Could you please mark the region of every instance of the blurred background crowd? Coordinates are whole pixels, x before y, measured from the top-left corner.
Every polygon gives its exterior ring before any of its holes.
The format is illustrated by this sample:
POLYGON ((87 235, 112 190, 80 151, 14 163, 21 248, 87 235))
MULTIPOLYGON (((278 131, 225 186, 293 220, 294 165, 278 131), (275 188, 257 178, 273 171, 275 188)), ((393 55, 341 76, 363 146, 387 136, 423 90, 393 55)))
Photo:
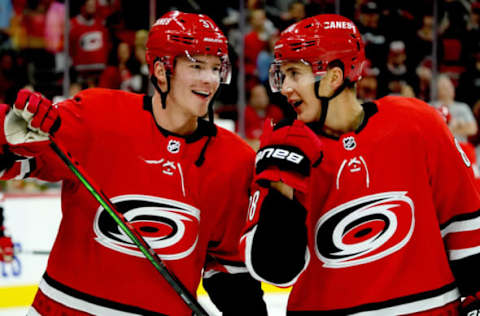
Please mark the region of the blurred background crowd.
MULTIPOLYGON (((387 95, 399 95, 416 97, 447 111, 448 123, 454 135, 471 149, 474 161, 474 148, 480 144, 480 134, 477 127, 480 118, 480 0, 405 0, 401 1, 333 0, 227 0, 220 1, 202 0, 77 0, 73 1, 53 0, 0 0, 0 102, 12 105, 19 89, 28 87, 56 101, 73 96, 77 91, 90 87, 102 87, 148 94, 151 89, 145 57, 145 47, 149 26, 160 16, 172 9, 203 13, 213 18, 229 39, 233 76, 232 84, 222 87, 216 100, 215 111, 219 122, 227 122, 256 149, 266 117, 280 120, 290 109, 281 96, 272 94, 268 86, 268 68, 273 59, 272 49, 279 33, 289 25, 306 17, 324 13, 338 13, 356 21, 365 43, 368 62, 361 81, 357 84, 358 96, 366 102, 387 95)), ((50 185, 33 182, 10 182, 3 187, 8 191, 31 191, 47 189, 50 185)))

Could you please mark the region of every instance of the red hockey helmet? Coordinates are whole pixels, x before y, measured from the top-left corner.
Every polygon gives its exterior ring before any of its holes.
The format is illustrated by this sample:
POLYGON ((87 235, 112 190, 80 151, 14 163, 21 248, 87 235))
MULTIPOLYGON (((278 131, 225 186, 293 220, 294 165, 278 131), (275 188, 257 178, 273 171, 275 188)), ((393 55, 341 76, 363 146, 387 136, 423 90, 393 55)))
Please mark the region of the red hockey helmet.
POLYGON ((342 16, 334 14, 322 14, 313 17, 307 18, 290 26, 281 33, 280 37, 275 46, 274 51, 275 60, 270 70, 270 83, 272 91, 276 92, 280 91, 283 80, 283 76, 280 71, 280 66, 283 61, 301 61, 309 64, 312 68, 313 73, 317 76, 321 76, 326 73, 328 64, 334 61, 340 61, 344 67, 344 78, 354 83, 360 79, 365 60, 364 45, 359 32, 357 28, 352 21, 342 16))
POLYGON ((206 55, 212 55, 220 57, 222 63, 220 82, 229 84, 231 76, 231 69, 228 57, 228 52, 227 39, 212 19, 205 15, 201 14, 186 13, 178 11, 170 11, 157 20, 150 29, 146 45, 146 59, 149 66, 149 70, 152 75, 153 71, 153 66, 158 57, 162 61, 169 72, 173 73, 174 58, 178 56, 185 56, 191 59, 197 54, 206 55))

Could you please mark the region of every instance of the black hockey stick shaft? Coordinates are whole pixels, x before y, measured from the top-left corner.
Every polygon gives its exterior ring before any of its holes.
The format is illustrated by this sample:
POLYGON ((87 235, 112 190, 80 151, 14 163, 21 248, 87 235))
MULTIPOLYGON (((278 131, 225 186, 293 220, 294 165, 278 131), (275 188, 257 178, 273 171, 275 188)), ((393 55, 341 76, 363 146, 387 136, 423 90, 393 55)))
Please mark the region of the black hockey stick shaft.
POLYGON ((158 255, 146 242, 133 226, 126 220, 122 214, 118 212, 114 205, 104 193, 86 173, 76 160, 75 161, 70 153, 64 149, 55 141, 53 137, 50 137, 50 146, 86 188, 104 208, 120 227, 127 236, 131 239, 150 262, 195 314, 199 316, 208 316, 208 314, 178 278, 168 270, 158 255))

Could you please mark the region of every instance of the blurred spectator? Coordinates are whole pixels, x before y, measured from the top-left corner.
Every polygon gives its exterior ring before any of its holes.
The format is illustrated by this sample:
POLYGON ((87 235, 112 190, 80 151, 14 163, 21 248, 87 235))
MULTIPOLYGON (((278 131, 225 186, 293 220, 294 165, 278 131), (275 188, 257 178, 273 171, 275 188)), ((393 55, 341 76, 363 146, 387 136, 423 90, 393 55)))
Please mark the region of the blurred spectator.
POLYGON ((463 38, 462 47, 463 56, 461 57, 467 62, 467 71, 469 66, 471 66, 471 64, 476 62, 475 59, 476 59, 474 55, 479 51, 480 43, 480 2, 472 2, 469 19, 467 26, 467 30, 463 38))
POLYGON ((416 69, 416 74, 418 79, 418 83, 415 87, 416 91, 416 96, 420 99, 429 103, 430 99, 430 89, 432 78, 432 62, 431 57, 427 57, 420 63, 416 69))
POLYGON ((472 59, 465 71, 460 76, 458 88, 458 99, 472 106, 477 103, 480 99, 480 42, 477 42, 475 48, 471 51, 472 59))
POLYGON ((273 34, 277 33, 277 29, 273 26, 272 22, 267 19, 263 9, 256 9, 250 12, 250 19, 249 19, 251 30, 245 37, 245 71, 248 76, 256 75, 257 58, 259 53, 267 47, 268 40, 273 34))
POLYGON ((46 14, 45 29, 45 44, 46 50, 50 52, 55 55, 55 69, 58 73, 63 70, 65 65, 65 58, 63 50, 63 44, 65 21, 65 7, 64 0, 57 0, 52 3, 48 9, 46 14))
POLYGON ((273 61, 274 57, 273 52, 274 46, 278 38, 277 33, 269 38, 267 47, 261 51, 258 55, 257 60, 257 68, 258 78, 262 84, 268 84, 270 66, 273 61))
POLYGON ((290 3, 288 7, 288 11, 283 13, 280 17, 281 19, 276 23, 274 24, 281 30, 283 30, 292 24, 293 24, 305 18, 306 16, 306 8, 304 3, 300 1, 297 1, 290 3))
POLYGON ((445 37, 452 38, 458 38, 464 35, 466 29, 470 7, 467 7, 465 1, 453 0, 444 0, 442 4, 443 4, 444 14, 444 18, 445 24, 443 34, 445 37))
POLYGON ((389 50, 386 65, 381 68, 379 81, 383 84, 379 88, 380 95, 384 95, 393 93, 402 94, 401 89, 407 85, 412 87, 414 84, 414 74, 409 70, 406 62, 407 58, 404 41, 392 41, 389 46, 389 50), (398 87, 399 84, 403 87, 398 87))
MULTIPOLYGON (((264 7, 267 15, 270 20, 277 26, 283 25, 281 23, 289 18, 289 6, 293 3, 298 1, 296 0, 264 0, 265 4, 264 7)), ((281 32, 284 29, 279 28, 281 32)))
POLYGON ((5 50, 0 52, 0 103, 13 104, 16 98, 16 94, 19 89, 23 86, 27 84, 26 70, 18 65, 17 52, 10 50, 5 50))
POLYGON ((14 13, 10 21, 10 35, 13 48, 18 50, 27 48, 27 32, 26 28, 24 24, 24 12, 26 8, 26 0, 21 0, 19 1, 14 1, 13 3, 14 13))
POLYGON ((140 80, 140 89, 134 91, 146 93, 148 88, 149 78, 148 65, 146 61, 146 50, 145 46, 148 35, 148 31, 144 30, 140 30, 136 32, 135 39, 134 55, 136 60, 138 70, 136 75, 137 79, 133 80, 140 80))
POLYGON ((360 32, 365 43, 365 53, 367 58, 372 61, 373 65, 378 67, 385 64, 388 51, 388 40, 386 31, 380 26, 380 10, 376 2, 370 1, 360 6, 359 11, 359 20, 357 24, 360 32))
POLYGON ((358 98, 364 102, 373 101, 379 97, 378 90, 378 81, 377 79, 380 73, 379 69, 375 67, 372 67, 371 63, 368 59, 363 71, 362 79, 357 82, 357 92, 358 98))
POLYGON ((437 93, 438 97, 436 101, 431 104, 437 108, 443 106, 447 107, 451 117, 449 123, 449 127, 453 135, 461 142, 467 142, 467 137, 476 134, 478 129, 476 121, 470 108, 467 104, 461 102, 455 101, 455 88, 450 78, 444 74, 438 75, 437 84, 437 93))
POLYGON ((121 10, 121 1, 119 0, 97 0, 96 2, 97 18, 102 21, 105 21, 108 17, 117 12, 121 10))
POLYGON ((455 86, 457 86, 460 73, 464 71, 466 66, 462 51, 462 43, 466 34, 468 17, 470 6, 466 7, 461 1, 455 0, 446 0, 442 3, 444 10, 443 19, 440 24, 441 30, 439 40, 438 40, 440 48, 439 63, 439 72, 446 73, 454 80, 455 86))
POLYGON ((259 139, 262 133, 264 125, 266 119, 272 119, 275 123, 283 118, 283 112, 278 106, 271 104, 265 86, 261 84, 256 84, 250 91, 248 97, 248 104, 245 109, 245 136, 248 143, 257 151, 259 144, 259 139))
POLYGON ((35 1, 27 1, 27 6, 24 12, 23 23, 25 26, 27 34, 27 47, 31 49, 45 49, 45 33, 46 13, 49 6, 52 0, 37 0, 35 1))
POLYGON ((412 49, 409 50, 409 58, 412 66, 416 68, 427 56, 432 56, 432 47, 434 32, 433 34, 433 29, 434 19, 431 13, 427 13, 421 18, 421 22, 420 26, 411 40, 409 45, 412 49))
POLYGON ((3 0, 1 1, 0 2, 0 48, 10 48, 11 44, 9 40, 9 31, 11 23, 11 19, 13 16, 13 7, 11 1, 12 0, 3 0))
POLYGON ((81 13, 71 20, 70 41, 69 47, 74 69, 78 76, 77 80, 80 82, 88 82, 89 86, 96 85, 99 76, 105 67, 110 49, 110 45, 107 30, 96 16, 96 0, 82 0, 81 13))
POLYGON ((101 75, 99 81, 98 86, 100 87, 114 89, 120 89, 130 91, 138 91, 141 87, 141 83, 134 87, 132 87, 133 69, 134 58, 133 58, 131 49, 128 43, 122 42, 118 45, 117 50, 112 50, 109 58, 108 65, 101 75))

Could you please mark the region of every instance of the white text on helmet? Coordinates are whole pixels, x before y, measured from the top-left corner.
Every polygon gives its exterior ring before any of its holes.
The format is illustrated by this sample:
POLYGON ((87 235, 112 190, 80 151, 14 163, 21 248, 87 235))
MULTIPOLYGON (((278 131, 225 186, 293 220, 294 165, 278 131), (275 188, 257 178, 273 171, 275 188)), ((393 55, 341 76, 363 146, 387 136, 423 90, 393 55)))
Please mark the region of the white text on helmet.
POLYGON ((210 42, 221 43, 223 42, 222 39, 208 38, 204 38, 204 42, 210 42))
POLYGON ((168 25, 172 19, 170 18, 161 18, 159 19, 155 22, 153 26, 158 25, 168 25))
POLYGON ((354 27, 353 23, 348 22, 344 21, 325 21, 324 24, 324 29, 351 29, 355 31, 355 27, 354 27))

